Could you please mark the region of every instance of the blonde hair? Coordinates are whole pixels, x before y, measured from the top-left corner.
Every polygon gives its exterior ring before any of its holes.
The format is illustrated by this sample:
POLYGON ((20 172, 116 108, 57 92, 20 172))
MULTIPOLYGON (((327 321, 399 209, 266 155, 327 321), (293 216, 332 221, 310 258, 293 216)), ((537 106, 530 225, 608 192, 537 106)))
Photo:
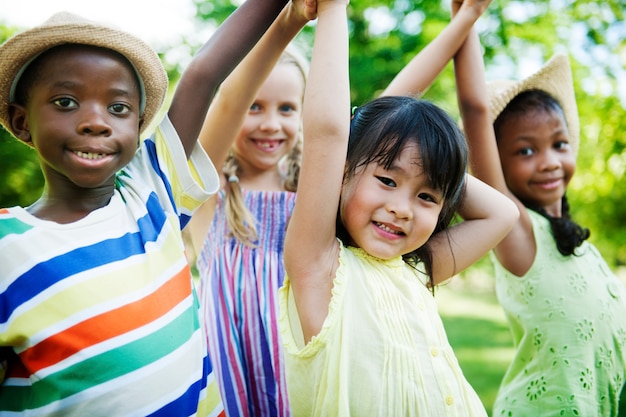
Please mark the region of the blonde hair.
MULTIPOLYGON (((245 204, 238 178, 240 171, 239 162, 231 150, 223 166, 222 171, 227 181, 225 188, 225 209, 228 227, 232 236, 239 241, 251 247, 255 247, 258 238, 255 218, 245 204)), ((302 146, 302 127, 298 131, 295 144, 290 153, 285 156, 284 175, 285 179, 284 186, 285 190, 295 192, 297 188, 301 164, 302 146)), ((299 71, 305 85, 307 80, 308 64, 302 55, 291 46, 281 55, 277 65, 294 65, 299 71)))

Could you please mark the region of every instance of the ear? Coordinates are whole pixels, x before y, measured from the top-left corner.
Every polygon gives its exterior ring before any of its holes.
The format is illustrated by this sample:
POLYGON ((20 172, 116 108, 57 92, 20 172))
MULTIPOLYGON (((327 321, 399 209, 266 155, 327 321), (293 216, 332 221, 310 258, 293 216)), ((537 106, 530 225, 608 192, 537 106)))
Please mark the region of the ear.
POLYGON ((33 146, 29 128, 27 113, 26 108, 20 104, 11 103, 9 106, 10 125, 12 132, 19 140, 32 147, 33 146))
POLYGON ((139 120, 138 126, 137 141, 137 147, 139 147, 141 143, 142 138, 141 135, 142 127, 144 123, 144 120, 142 116, 139 120))

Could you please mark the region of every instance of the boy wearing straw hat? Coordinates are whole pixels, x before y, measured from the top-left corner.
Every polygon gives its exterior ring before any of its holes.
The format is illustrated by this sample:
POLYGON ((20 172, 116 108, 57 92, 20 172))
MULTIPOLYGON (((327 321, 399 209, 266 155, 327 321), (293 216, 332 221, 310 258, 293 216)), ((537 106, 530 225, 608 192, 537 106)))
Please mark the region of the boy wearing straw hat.
POLYGON ((139 139, 161 106, 169 82, 157 54, 147 44, 127 33, 66 13, 56 14, 42 25, 15 35, 0 46, 0 123, 19 140, 36 150, 45 179, 43 195, 31 206, 0 209, 0 415, 74 416, 219 415, 222 411, 198 317, 197 302, 180 232, 196 207, 219 187, 215 168, 196 141, 209 104, 217 87, 260 37, 284 6, 285 0, 247 0, 219 28, 195 56, 179 82, 170 109, 150 139, 139 139))
POLYGON ((563 55, 555 55, 536 73, 520 81, 502 81, 486 86, 479 42, 475 34, 470 36, 455 58, 455 69, 459 99, 466 123, 464 127, 471 149, 471 167, 476 176, 509 196, 520 209, 520 220, 491 254, 495 270, 495 286, 498 299, 506 314, 513 336, 516 352, 503 380, 493 408, 493 416, 618 416, 619 396, 626 379, 626 288, 611 271, 595 247, 587 241, 590 233, 572 220, 566 196, 566 189, 574 173, 579 142, 579 124, 569 60, 563 55))

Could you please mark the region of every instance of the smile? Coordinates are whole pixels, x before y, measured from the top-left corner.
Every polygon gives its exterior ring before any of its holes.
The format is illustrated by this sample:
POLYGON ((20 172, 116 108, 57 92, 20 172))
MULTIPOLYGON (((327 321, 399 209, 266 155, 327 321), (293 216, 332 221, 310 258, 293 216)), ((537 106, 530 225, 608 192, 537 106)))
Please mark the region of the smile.
POLYGON ((72 152, 79 157, 84 159, 95 160, 102 159, 107 156, 105 155, 107 154, 98 153, 76 151, 72 152))
POLYGON ((537 182, 536 185, 540 188, 548 190, 551 190, 559 187, 563 180, 559 179, 555 179, 553 180, 545 181, 541 182, 537 182))
POLYGON ((253 140, 253 141, 258 148, 265 150, 273 150, 280 146, 283 141, 281 140, 253 140))
POLYGON ((374 222, 375 225, 379 228, 385 232, 392 234, 399 235, 404 235, 404 233, 400 230, 395 230, 384 224, 378 222, 374 222))

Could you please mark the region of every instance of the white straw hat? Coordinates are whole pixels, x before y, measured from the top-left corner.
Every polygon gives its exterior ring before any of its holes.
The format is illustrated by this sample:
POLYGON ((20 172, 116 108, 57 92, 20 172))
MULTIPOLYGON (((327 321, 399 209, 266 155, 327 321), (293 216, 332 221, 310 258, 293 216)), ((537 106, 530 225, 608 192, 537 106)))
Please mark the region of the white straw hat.
POLYGON ((539 71, 520 81, 506 80, 495 81, 488 83, 489 97, 489 109, 492 122, 496 119, 513 98, 525 91, 532 90, 540 90, 546 92, 558 101, 563 110, 570 137, 570 143, 575 154, 578 150, 580 131, 577 107, 574 91, 573 80, 568 58, 562 54, 555 54, 539 71))
POLYGON ((148 127, 162 105, 168 86, 167 76, 158 55, 149 45, 140 39, 124 31, 97 23, 67 12, 60 12, 51 17, 41 25, 19 33, 10 38, 0 46, 0 122, 6 129, 15 134, 11 129, 9 117, 9 103, 13 102, 16 85, 27 66, 39 55, 50 48, 65 44, 78 44, 95 46, 110 49, 123 55, 135 69, 140 82, 142 116, 144 120, 142 130, 148 127))

